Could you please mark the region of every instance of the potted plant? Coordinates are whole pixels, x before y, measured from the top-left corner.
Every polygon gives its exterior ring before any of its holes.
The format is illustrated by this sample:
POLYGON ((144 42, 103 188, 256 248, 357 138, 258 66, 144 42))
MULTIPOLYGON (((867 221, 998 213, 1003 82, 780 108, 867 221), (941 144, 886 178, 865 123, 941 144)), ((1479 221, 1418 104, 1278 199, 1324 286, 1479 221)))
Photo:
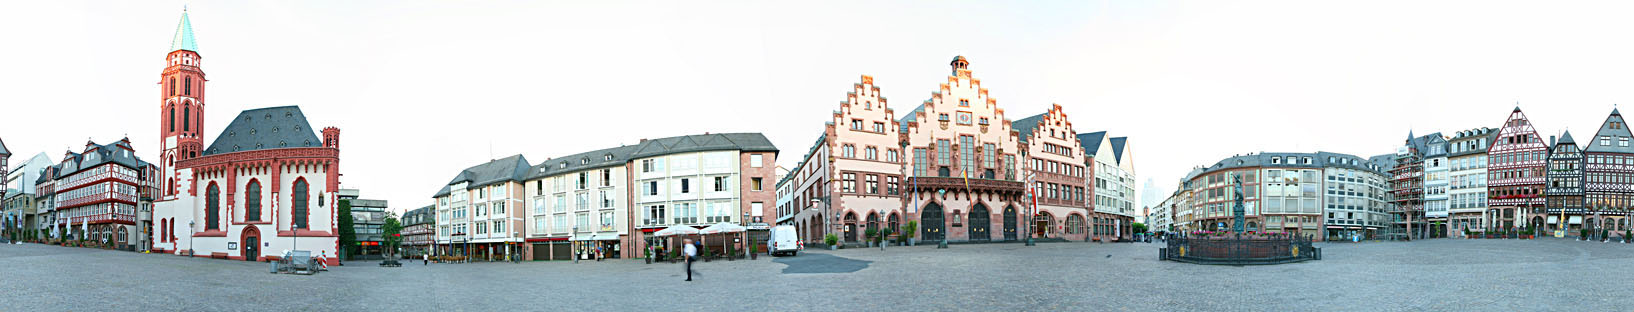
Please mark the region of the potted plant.
POLYGON ((917 239, 912 236, 918 232, 917 221, 908 221, 901 231, 902 235, 907 236, 907 240, 908 246, 912 246, 916 245, 917 239))
POLYGON ((837 250, 838 237, 834 234, 830 233, 825 235, 824 239, 824 243, 827 245, 830 250, 837 250))
POLYGON ((1609 231, 1605 229, 1602 229, 1600 236, 1602 242, 1609 240, 1609 231))
POLYGON ((879 230, 872 228, 868 228, 865 232, 865 236, 867 240, 867 247, 874 247, 875 239, 879 234, 879 230))
POLYGON ((1588 238, 1589 234, 1589 230, 1587 229, 1580 229, 1580 233, 1579 238, 1580 241, 1586 241, 1588 238))
POLYGON ((881 246, 883 246, 884 242, 883 241, 885 235, 886 237, 886 233, 878 233, 880 234, 873 237, 873 241, 874 245, 881 246))
POLYGON ((749 256, 750 260, 757 260, 758 258, 759 249, 757 244, 751 244, 749 247, 749 256))

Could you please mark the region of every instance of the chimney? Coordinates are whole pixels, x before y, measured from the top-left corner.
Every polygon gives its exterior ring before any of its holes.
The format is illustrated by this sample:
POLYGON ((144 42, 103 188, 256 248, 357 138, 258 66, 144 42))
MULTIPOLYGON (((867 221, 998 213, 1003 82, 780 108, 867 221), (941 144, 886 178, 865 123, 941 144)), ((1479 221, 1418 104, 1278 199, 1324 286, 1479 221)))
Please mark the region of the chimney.
POLYGON ((1548 147, 1552 148, 1555 144, 1556 146, 1556 136, 1552 135, 1549 138, 1549 143, 1548 147))

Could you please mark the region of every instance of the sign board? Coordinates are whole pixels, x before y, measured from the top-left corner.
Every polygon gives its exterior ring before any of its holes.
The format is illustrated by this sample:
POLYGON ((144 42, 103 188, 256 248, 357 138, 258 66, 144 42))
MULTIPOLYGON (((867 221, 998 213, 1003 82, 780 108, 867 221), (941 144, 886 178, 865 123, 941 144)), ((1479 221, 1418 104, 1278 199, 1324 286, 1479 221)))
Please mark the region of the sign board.
POLYGON ((765 223, 752 223, 748 225, 747 229, 752 230, 769 230, 770 226, 769 224, 765 223))
POLYGON ((236 250, 237 248, 237 243, 235 242, 229 242, 228 245, 228 249, 231 250, 236 250))

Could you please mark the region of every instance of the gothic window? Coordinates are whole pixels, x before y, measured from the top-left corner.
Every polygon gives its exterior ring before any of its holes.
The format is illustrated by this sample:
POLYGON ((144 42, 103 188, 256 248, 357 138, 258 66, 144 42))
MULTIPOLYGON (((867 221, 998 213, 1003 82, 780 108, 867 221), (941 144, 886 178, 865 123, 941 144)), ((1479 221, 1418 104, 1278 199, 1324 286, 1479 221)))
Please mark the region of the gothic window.
POLYGON ((184 77, 184 95, 192 96, 191 95, 191 77, 184 77))
POLYGON ((308 228, 308 184, 304 178, 299 178, 294 183, 292 189, 291 211, 293 221, 292 228, 308 228))
POLYGON ((169 96, 175 96, 176 94, 176 86, 177 88, 176 80, 173 76, 169 81, 168 86, 169 92, 169 96))
POLYGON ((184 131, 190 131, 190 119, 191 121, 190 107, 184 107, 183 126, 184 131))
POLYGON ((219 230, 220 210, 220 194, 219 189, 216 184, 213 183, 208 186, 207 193, 206 230, 219 230))
POLYGON ((256 222, 261 221, 261 184, 256 180, 251 180, 246 188, 245 219, 247 221, 256 222))
POLYGON ((172 107, 169 112, 169 131, 174 132, 175 130, 175 124, 176 120, 175 111, 174 107, 172 107))

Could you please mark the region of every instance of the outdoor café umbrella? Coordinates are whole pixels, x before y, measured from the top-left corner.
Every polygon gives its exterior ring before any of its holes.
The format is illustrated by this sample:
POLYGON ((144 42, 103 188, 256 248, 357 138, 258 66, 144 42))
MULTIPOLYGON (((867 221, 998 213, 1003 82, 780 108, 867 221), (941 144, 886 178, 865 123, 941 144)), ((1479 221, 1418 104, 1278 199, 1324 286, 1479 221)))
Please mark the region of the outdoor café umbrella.
POLYGON ((660 237, 679 235, 691 235, 698 234, 700 230, 684 225, 675 225, 656 232, 654 235, 660 237))
MULTIPOLYGON (((747 228, 734 224, 725 222, 721 222, 704 228, 699 233, 705 235, 716 234, 720 234, 744 232, 747 228)), ((726 240, 726 235, 722 235, 722 247, 728 246, 726 240)))

